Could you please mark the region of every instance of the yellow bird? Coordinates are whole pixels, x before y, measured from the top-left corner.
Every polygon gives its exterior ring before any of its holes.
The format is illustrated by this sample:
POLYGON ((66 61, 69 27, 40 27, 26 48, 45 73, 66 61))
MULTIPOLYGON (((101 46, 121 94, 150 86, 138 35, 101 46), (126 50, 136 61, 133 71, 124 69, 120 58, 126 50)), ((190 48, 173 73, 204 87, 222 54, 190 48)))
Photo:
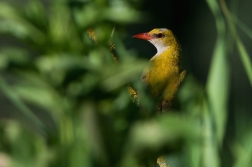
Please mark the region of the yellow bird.
POLYGON ((142 79, 147 85, 150 92, 153 97, 157 99, 158 103, 158 109, 163 112, 170 108, 171 102, 175 95, 177 91, 179 86, 183 79, 187 71, 182 70, 180 66, 181 47, 178 41, 172 32, 172 31, 165 28, 156 28, 148 32, 135 35, 133 37, 149 41, 151 43, 157 48, 157 52, 150 60, 150 64, 147 69, 145 69, 142 75, 142 79))

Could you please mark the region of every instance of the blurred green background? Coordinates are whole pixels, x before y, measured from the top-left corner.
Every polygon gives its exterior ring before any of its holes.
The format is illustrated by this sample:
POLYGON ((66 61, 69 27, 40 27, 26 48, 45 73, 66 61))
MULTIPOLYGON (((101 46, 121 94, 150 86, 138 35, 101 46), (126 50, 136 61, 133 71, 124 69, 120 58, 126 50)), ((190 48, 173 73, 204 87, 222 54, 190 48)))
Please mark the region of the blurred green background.
POLYGON ((252 2, 243 0, 217 1, 213 0, 201 1, 131 0, 53 0, 49 1, 29 0, 1 0, 0 5, 0 112, 0 167, 43 167, 52 166, 72 167, 115 166, 121 167, 153 166, 158 156, 164 155, 167 162, 171 167, 217 167, 222 166, 247 167, 252 166, 252 133, 251 129, 252 107, 252 82, 251 49, 250 45, 252 36, 251 11, 252 2), (145 92, 145 88, 139 78, 148 61, 155 52, 155 48, 147 42, 131 39, 135 34, 163 27, 172 30, 180 41, 183 52, 183 67, 187 72, 187 76, 182 85, 170 112, 160 115, 156 114, 153 100, 145 92), (132 102, 127 89, 129 83, 140 92, 139 102, 132 102), (94 31, 96 38, 95 42, 87 35, 91 27, 94 31), (118 57, 118 64, 113 59, 112 52, 118 57), (110 51, 112 41, 115 45, 115 50, 110 51))

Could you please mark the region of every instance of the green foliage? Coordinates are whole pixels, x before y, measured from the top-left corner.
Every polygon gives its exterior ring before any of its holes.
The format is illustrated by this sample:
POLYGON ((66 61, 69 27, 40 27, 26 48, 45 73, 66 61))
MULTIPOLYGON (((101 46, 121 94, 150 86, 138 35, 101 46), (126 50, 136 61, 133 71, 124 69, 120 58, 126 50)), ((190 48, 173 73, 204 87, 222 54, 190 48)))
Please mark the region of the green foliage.
MULTIPOLYGON (((230 69, 228 60, 228 53, 232 46, 230 41, 235 41, 248 76, 251 81, 251 64, 244 46, 233 28, 228 32, 226 27, 232 26, 240 20, 232 18, 227 26, 221 13, 221 9, 217 1, 209 0, 207 2, 215 17, 218 34, 206 88, 199 85, 191 76, 187 76, 178 95, 182 112, 172 112, 159 115, 155 113, 155 105, 146 92, 139 78, 147 62, 138 58, 132 53, 126 50, 122 42, 122 28, 116 28, 138 21, 143 15, 133 8, 137 1, 110 0, 78 1, 54 0, 44 4, 37 0, 29 0, 24 8, 15 4, 0 1, 0 33, 11 38, 16 44, 0 47, 0 89, 4 96, 8 98, 17 109, 20 116, 9 119, 0 118, 0 165, 4 162, 6 167, 45 167, 50 166, 97 167, 109 167, 113 166, 124 167, 152 166, 159 155, 172 155, 182 152, 178 160, 183 166, 202 167, 220 167, 221 159, 219 153, 222 147, 226 126, 230 69), (139 92, 139 102, 133 102, 127 90, 127 86, 130 82, 139 92), (110 47, 111 41, 115 42, 118 59, 117 63, 112 59, 110 47), (93 28, 96 34, 95 43, 88 35, 89 28, 93 28), (112 33, 115 26, 117 31, 112 33), (230 35, 233 39, 225 38, 230 35)), ((234 166, 252 166, 251 157, 252 153, 251 138, 251 131, 245 132, 233 145, 235 160, 234 166)), ((251 33, 245 25, 239 24, 247 33, 251 33)))

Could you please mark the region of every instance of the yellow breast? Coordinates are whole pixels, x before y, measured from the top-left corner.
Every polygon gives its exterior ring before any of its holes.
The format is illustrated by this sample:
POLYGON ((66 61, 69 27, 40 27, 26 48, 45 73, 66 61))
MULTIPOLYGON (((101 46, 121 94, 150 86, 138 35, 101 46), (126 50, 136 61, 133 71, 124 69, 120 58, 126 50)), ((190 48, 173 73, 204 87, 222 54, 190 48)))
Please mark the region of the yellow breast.
POLYGON ((171 46, 171 47, 162 53, 162 54, 154 56, 150 61, 150 65, 149 66, 143 73, 143 80, 147 85, 152 95, 157 98, 161 98, 161 97, 165 100, 170 101, 174 96, 175 95, 179 85, 183 78, 184 78, 185 72, 180 73, 179 60, 180 48, 175 48, 178 46, 171 46))

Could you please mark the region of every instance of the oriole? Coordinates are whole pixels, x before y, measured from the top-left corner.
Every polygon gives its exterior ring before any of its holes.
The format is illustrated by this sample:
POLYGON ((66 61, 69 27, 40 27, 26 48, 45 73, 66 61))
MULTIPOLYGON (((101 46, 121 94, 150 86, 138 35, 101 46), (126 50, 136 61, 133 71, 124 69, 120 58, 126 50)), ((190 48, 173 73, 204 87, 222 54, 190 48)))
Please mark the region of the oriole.
POLYGON ((153 97, 158 100, 158 109, 164 112, 170 107, 172 99, 173 99, 177 91, 179 86, 183 79, 187 71, 181 69, 180 65, 181 51, 181 47, 178 41, 172 32, 172 31, 165 28, 156 28, 148 32, 135 35, 133 37, 149 41, 157 48, 157 52, 150 60, 150 65, 143 71, 142 78, 143 82, 147 84, 148 89, 153 97))

